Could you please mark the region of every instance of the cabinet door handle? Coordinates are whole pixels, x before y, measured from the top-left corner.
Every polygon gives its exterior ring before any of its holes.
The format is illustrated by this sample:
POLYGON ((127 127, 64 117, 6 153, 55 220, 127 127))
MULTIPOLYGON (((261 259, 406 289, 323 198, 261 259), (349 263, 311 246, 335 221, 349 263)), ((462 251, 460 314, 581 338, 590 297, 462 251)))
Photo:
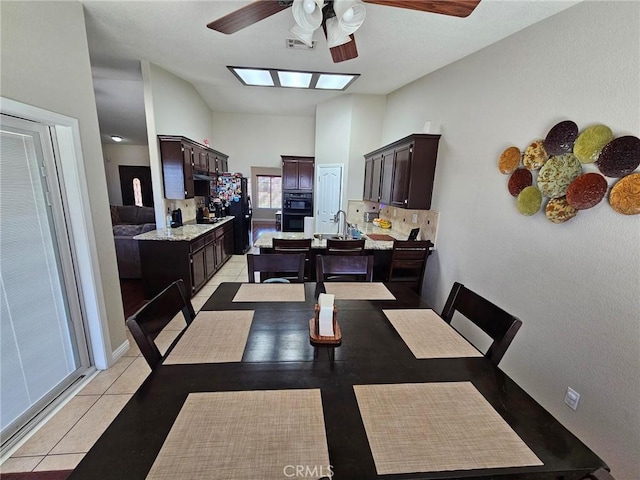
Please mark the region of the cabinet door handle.
POLYGON ((407 205, 408 203, 408 199, 405 199, 404 201, 404 205, 407 205))

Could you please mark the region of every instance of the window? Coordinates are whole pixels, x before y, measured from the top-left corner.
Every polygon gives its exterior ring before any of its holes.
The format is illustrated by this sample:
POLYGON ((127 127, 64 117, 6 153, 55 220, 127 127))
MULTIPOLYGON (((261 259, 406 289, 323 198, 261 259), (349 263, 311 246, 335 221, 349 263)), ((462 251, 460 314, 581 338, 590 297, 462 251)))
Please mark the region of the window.
POLYGON ((280 176, 257 175, 257 191, 258 197, 257 208, 269 208, 274 209, 281 208, 282 196, 282 185, 280 176))

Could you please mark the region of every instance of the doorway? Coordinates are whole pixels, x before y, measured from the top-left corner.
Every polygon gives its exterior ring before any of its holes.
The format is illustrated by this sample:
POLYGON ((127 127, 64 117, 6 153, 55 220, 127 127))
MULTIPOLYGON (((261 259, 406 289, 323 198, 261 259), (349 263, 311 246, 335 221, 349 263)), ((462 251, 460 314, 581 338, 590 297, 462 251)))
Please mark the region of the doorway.
POLYGON ((316 233, 336 233, 338 226, 333 220, 335 214, 341 209, 342 201, 342 180, 343 164, 328 165, 316 164, 317 177, 316 210, 316 233))
POLYGON ((153 194, 151 176, 151 171, 150 167, 144 166, 131 166, 119 165, 119 173, 123 205, 132 205, 152 207, 154 206, 153 194))
POLYGON ((2 356, 0 367, 2 386, 0 425, 4 448, 18 432, 64 391, 89 370, 90 363, 84 323, 74 250, 70 242, 68 202, 63 194, 55 130, 47 125, 2 114, 0 124, 0 215, 2 222, 0 233, 0 305, 2 356))

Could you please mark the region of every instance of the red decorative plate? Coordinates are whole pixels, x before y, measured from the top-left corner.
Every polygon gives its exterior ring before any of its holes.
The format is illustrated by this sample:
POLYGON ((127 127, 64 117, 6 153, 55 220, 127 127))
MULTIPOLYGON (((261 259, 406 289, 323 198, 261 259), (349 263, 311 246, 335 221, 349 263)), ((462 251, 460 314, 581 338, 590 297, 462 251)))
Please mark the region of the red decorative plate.
POLYGON ((566 197, 568 204, 577 210, 584 210, 592 207, 596 205, 601 201, 605 194, 608 186, 606 179, 601 175, 597 173, 587 173, 577 177, 567 188, 566 197))
POLYGON ((517 197, 522 190, 527 187, 532 185, 532 175, 530 171, 523 168, 519 168, 513 172, 508 182, 508 190, 512 196, 517 197))

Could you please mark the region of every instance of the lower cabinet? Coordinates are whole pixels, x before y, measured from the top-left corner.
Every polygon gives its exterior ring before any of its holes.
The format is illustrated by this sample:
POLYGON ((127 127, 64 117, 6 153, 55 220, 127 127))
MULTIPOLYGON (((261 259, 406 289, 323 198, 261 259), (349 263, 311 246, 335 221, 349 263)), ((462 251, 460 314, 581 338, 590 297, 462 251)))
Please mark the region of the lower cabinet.
POLYGON ((145 240, 139 241, 139 246, 144 294, 146 298, 152 298, 177 279, 182 279, 193 297, 233 254, 233 222, 228 222, 190 241, 154 240, 145 240))

